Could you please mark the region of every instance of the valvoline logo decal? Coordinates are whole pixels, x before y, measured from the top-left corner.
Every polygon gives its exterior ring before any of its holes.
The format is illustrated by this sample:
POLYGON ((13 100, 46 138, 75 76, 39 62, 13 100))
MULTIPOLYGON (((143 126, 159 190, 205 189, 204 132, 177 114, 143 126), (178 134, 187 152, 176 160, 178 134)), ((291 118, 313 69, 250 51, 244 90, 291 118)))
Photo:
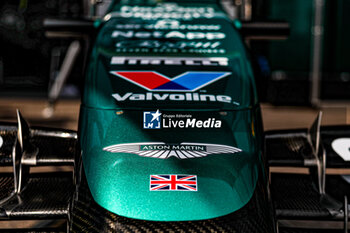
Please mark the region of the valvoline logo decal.
POLYGON ((192 71, 183 73, 173 78, 170 78, 155 71, 111 71, 111 74, 115 75, 149 91, 155 92, 160 92, 164 91, 169 92, 194 92, 231 74, 230 72, 206 72, 192 71))

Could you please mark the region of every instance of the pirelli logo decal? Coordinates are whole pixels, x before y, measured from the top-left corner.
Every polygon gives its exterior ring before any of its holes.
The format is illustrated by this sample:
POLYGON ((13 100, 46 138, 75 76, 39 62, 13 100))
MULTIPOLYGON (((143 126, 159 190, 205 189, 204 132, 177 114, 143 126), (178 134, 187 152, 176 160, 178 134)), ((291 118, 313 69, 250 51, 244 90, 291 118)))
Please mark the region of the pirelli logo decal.
POLYGON ((222 57, 208 57, 204 58, 192 57, 181 58, 175 57, 140 57, 130 56, 127 56, 123 57, 112 57, 111 62, 112 65, 176 65, 199 66, 228 66, 228 58, 222 57))

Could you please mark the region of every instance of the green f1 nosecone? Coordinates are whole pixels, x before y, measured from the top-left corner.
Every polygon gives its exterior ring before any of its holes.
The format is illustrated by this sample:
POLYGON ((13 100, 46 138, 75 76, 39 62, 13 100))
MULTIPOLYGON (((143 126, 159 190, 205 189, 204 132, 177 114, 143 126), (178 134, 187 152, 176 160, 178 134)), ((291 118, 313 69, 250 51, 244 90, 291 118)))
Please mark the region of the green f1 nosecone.
POLYGON ((170 3, 135 6, 124 1, 122 5, 116 5, 104 19, 95 43, 87 72, 81 116, 80 135, 84 168, 90 190, 95 201, 107 210, 122 216, 139 219, 159 221, 182 221, 208 219, 226 215, 242 208, 253 195, 258 177, 258 169, 260 161, 259 132, 255 132, 254 126, 258 120, 255 87, 251 70, 243 44, 237 31, 216 5, 192 5, 170 3))

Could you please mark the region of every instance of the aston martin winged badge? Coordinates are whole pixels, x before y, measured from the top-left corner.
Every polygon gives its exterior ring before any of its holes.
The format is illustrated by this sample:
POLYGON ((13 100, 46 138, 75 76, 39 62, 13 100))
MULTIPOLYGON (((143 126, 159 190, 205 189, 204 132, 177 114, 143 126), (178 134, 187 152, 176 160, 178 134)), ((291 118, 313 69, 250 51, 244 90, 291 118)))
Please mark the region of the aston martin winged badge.
POLYGON ((243 151, 238 148, 230 146, 217 144, 195 143, 185 142, 178 144, 172 144, 161 142, 150 142, 140 143, 128 143, 112 145, 107 147, 103 148, 104 151, 108 151, 114 153, 127 153, 136 154, 143 157, 147 157, 163 159, 167 159, 171 157, 175 157, 179 159, 184 159, 205 157, 212 154, 231 154, 243 151))

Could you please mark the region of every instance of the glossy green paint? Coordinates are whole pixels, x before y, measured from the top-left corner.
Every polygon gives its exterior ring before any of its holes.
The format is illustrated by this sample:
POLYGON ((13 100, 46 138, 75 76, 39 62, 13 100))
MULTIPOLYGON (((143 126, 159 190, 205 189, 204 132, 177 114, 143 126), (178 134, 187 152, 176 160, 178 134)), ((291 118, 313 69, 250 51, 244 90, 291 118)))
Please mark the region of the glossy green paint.
MULTIPOLYGON (((201 54, 191 51, 187 51, 138 52, 136 56, 169 57, 228 57, 229 66, 196 66, 174 65, 170 66, 158 65, 114 65, 110 62, 113 56, 135 56, 135 51, 116 51, 115 44, 121 41, 136 41, 140 38, 122 39, 110 38, 116 26, 130 22, 137 24, 152 24, 156 21, 132 18, 109 17, 102 25, 93 50, 85 84, 85 90, 81 112, 81 142, 84 168, 91 192, 96 202, 108 210, 119 215, 139 219, 161 221, 181 221, 207 219, 218 217, 231 213, 241 208, 250 200, 256 185, 260 163, 260 135, 255 134, 254 125, 258 120, 257 102, 253 77, 243 44, 237 32, 216 5, 212 5, 219 17, 207 19, 193 19, 189 22, 180 20, 182 24, 220 25, 220 32, 225 32, 226 38, 220 41, 220 45, 226 52, 219 54, 201 54), (232 72, 229 76, 211 84, 195 92, 201 94, 229 96, 232 100, 228 103, 215 101, 161 101, 153 99, 152 101, 117 101, 111 96, 118 92, 122 97, 126 92, 145 93, 144 89, 110 74, 110 71, 120 71, 122 70, 153 70, 172 77, 187 71, 217 71, 232 72), (142 142, 161 142, 178 144, 184 142, 219 144, 240 148, 242 152, 231 154, 216 154, 201 158, 181 159, 173 157, 166 159, 150 158, 128 153, 114 153, 102 150, 106 147, 123 143, 140 143, 142 142), (198 119, 214 118, 222 122, 221 128, 207 128, 143 129, 143 113, 146 109, 154 111, 158 109, 164 114, 174 114, 178 113, 189 114, 198 119), (150 174, 178 174, 197 175, 198 191, 150 191, 150 174)), ((112 11, 118 11, 117 5, 112 11)))
MULTIPOLYGON (((223 126, 219 129, 166 129, 158 130, 142 129, 142 111, 135 111, 127 110, 122 113, 117 114, 115 110, 101 110, 82 107, 81 113, 83 117, 82 128, 82 135, 84 166, 91 191, 96 202, 105 208, 120 215, 140 219, 170 221, 208 219, 228 214, 240 208, 249 201, 254 190, 257 177, 257 163, 255 139, 252 135, 250 121, 252 117, 250 110, 225 112, 221 114, 217 112, 201 112, 202 116, 214 117, 222 120, 223 126), (131 142, 165 142, 170 143, 193 142, 221 144, 234 146, 240 148, 243 152, 232 154, 209 155, 206 157, 181 160, 173 157, 168 159, 148 158, 133 154, 125 153, 113 153, 101 150, 107 146, 131 142), (150 174, 186 174, 198 176, 198 192, 172 191, 149 191, 149 178, 150 174)), ((185 110, 186 114, 192 113, 185 110)))

